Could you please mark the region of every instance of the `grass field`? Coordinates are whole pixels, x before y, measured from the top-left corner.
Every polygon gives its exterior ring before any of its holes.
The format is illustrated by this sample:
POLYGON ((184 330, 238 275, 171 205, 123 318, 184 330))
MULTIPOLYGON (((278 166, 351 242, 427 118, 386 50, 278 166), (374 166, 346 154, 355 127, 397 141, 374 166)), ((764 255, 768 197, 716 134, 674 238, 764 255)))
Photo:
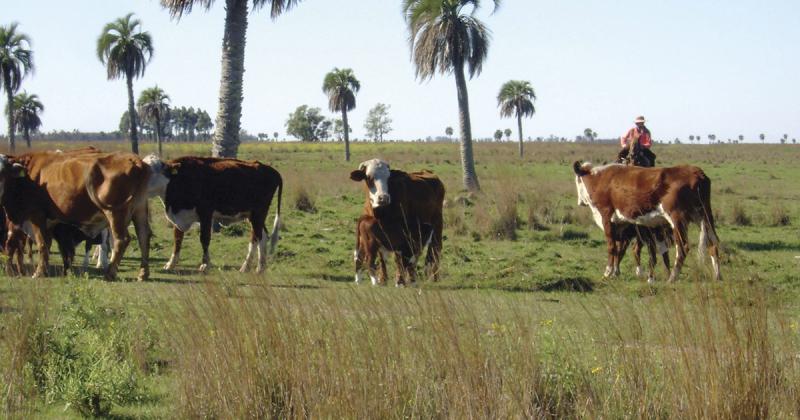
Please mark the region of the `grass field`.
MULTIPOLYGON (((197 229, 187 235, 178 272, 160 271, 170 254, 172 235, 159 200, 151 202, 153 238, 151 282, 134 283, 139 253, 133 241, 121 267, 121 282, 103 282, 98 272, 46 279, 0 278, 0 355, 2 417, 74 417, 103 414, 119 418, 213 417, 218 418, 310 417, 323 418, 507 418, 511 417, 650 418, 794 418, 800 416, 800 227, 799 148, 785 145, 658 146, 659 165, 695 164, 712 178, 712 203, 722 244, 723 282, 711 282, 708 264, 700 264, 693 251, 678 283, 666 284, 663 266, 653 286, 633 275, 632 258, 626 258, 620 278, 602 280, 606 256, 602 232, 592 223, 588 208, 577 208, 572 161, 604 162, 616 154, 614 145, 531 143, 520 160, 512 144, 476 144, 477 169, 484 192, 473 196, 461 191, 457 145, 413 143, 353 144, 351 165, 343 163, 341 144, 243 144, 239 157, 269 162, 282 173, 285 185, 281 240, 263 275, 237 273, 247 248, 247 227, 234 225, 211 237, 212 273, 196 274, 201 256, 197 229), (400 170, 430 169, 441 177, 447 189, 442 281, 405 289, 352 284, 354 227, 364 201, 362 187, 347 177, 360 160, 383 157, 400 170), (295 205, 300 197, 314 205, 301 210, 295 205)), ((207 144, 168 144, 165 157, 208 153, 207 144)), ((124 143, 109 143, 103 149, 125 149, 124 143)), ((693 228, 690 243, 696 249, 698 232, 693 228)))

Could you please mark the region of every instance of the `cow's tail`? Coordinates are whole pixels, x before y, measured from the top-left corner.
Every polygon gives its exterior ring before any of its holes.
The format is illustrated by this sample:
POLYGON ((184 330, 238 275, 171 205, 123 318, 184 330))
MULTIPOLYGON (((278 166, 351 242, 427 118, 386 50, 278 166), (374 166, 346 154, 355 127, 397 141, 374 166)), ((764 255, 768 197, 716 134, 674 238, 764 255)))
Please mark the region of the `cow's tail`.
MULTIPOLYGON (((89 170, 86 179, 86 183, 85 187, 88 195, 91 201, 100 209, 104 211, 113 210, 115 207, 107 205, 100 200, 98 196, 94 186, 95 182, 96 172, 101 170, 97 165, 93 165, 89 170)), ((135 195, 130 195, 122 205, 126 205, 132 201, 135 195)))
POLYGON ((707 255, 707 249, 709 245, 718 245, 719 241, 716 231, 710 196, 711 192, 711 181, 704 174, 698 186, 698 193, 700 201, 700 232, 698 248, 699 256, 704 259, 707 255))
POLYGON ((273 253, 275 250, 279 239, 280 221, 280 217, 282 197, 283 183, 282 178, 279 173, 275 171, 277 178, 278 183, 277 194, 278 195, 277 202, 277 207, 275 219, 273 225, 272 233, 270 239, 270 253, 273 253))

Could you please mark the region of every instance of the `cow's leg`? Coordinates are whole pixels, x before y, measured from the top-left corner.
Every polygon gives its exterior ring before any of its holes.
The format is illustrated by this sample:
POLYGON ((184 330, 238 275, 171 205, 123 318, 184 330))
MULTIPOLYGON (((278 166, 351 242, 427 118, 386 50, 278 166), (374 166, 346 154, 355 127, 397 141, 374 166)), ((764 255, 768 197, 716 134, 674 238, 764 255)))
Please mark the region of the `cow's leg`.
POLYGON ((150 241, 152 234, 149 221, 149 213, 146 200, 142 205, 138 206, 134 210, 132 217, 134 226, 136 232, 141 255, 140 268, 137 278, 138 281, 145 281, 149 279, 149 261, 150 241))
POLYGON ((616 241, 613 239, 616 238, 614 225, 610 222, 610 218, 605 218, 604 216, 603 221, 604 231, 607 243, 607 252, 608 256, 606 268, 604 272, 604 277, 607 278, 613 274, 613 267, 618 255, 616 241))
POLYGON ((98 260, 96 268, 101 268, 104 270, 108 268, 109 262, 109 255, 111 251, 111 237, 109 229, 104 229, 101 233, 101 243, 98 248, 99 250, 98 260))
POLYGON ((90 239, 87 239, 84 246, 84 254, 82 266, 82 272, 84 273, 88 271, 88 268, 92 251, 95 248, 90 239))
POLYGON ((658 257, 658 246, 655 238, 653 232, 648 232, 646 240, 647 240, 647 244, 649 256, 649 263, 648 267, 649 271, 647 279, 648 283, 655 283, 655 267, 657 263, 658 257))
POLYGON ((678 279, 684 261, 688 250, 687 236, 686 228, 677 216, 671 216, 674 224, 673 233, 676 249, 676 257, 674 265, 669 277, 669 282, 672 282, 678 279))
POLYGON ((394 257, 396 269, 395 277, 396 287, 400 287, 405 286, 405 268, 404 259, 402 251, 394 251, 394 257))
POLYGON ((266 267, 266 263, 267 251, 266 253, 267 237, 265 227, 266 214, 262 215, 253 215, 251 222, 252 229, 251 236, 251 245, 258 244, 258 261, 256 269, 256 273, 262 273, 266 267))
POLYGON ((176 227, 174 227, 173 230, 174 241, 173 244, 173 251, 170 258, 163 268, 166 270, 173 270, 179 262, 180 254, 185 233, 176 227))
MULTIPOLYGON (((49 234, 44 227, 45 223, 35 223, 31 220, 32 231, 39 254, 38 264, 33 274, 33 278, 44 277, 48 275, 50 239, 49 234)), ((22 248, 19 252, 23 252, 22 248)), ((24 248, 24 242, 22 242, 23 246, 24 248)))
POLYGON ((107 211, 106 215, 111 233, 113 238, 113 248, 111 260, 108 267, 105 272, 105 278, 108 280, 114 280, 116 276, 122 257, 131 240, 128 231, 128 219, 126 212, 116 211, 107 211))
POLYGON ((621 272, 620 267, 621 262, 623 259, 628 247, 631 241, 627 239, 623 239, 616 242, 616 254, 615 254, 612 266, 612 273, 617 276, 621 272))
POLYGON ((210 214, 203 214, 199 215, 200 223, 200 239, 203 252, 202 261, 198 269, 202 273, 206 273, 211 266, 209 250, 213 220, 213 214, 209 213, 210 214))
POLYGON ((393 254, 391 251, 384 249, 380 249, 380 255, 378 256, 378 260, 380 267, 380 273, 379 280, 380 284, 385 285, 387 282, 388 277, 386 265, 386 261, 392 258, 393 254))
POLYGON ((24 253, 25 235, 20 229, 12 229, 14 230, 9 230, 8 237, 5 245, 8 256, 9 262, 7 266, 7 274, 16 276, 25 274, 24 259, 24 253), (16 268, 14 262, 16 259, 16 268))
POLYGON ((439 281, 439 266, 441 257, 442 247, 443 217, 440 213, 432 222, 432 235, 427 252, 425 266, 426 276, 433 279, 433 281, 439 281))

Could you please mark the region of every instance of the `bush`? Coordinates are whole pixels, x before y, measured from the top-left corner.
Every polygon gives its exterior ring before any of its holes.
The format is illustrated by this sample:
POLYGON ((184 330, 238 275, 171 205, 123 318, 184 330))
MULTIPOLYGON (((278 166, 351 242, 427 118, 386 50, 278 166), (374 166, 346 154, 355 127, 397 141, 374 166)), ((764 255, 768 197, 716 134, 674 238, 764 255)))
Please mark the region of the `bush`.
POLYGON ((791 221, 789 214, 785 207, 781 203, 776 203, 771 210, 771 226, 786 226, 790 225, 791 221))
POLYGON ((137 360, 136 350, 152 350, 155 344, 149 333, 143 337, 133 333, 127 322, 128 316, 124 311, 99 305, 95 296, 82 285, 71 292, 67 301, 62 305, 54 322, 50 325, 40 317, 30 331, 30 349, 24 371, 34 382, 38 392, 48 404, 60 401, 66 402, 85 416, 104 416, 109 414, 112 406, 141 401, 146 394, 137 360))
POLYGON ((751 225, 752 221, 749 215, 745 211, 743 206, 738 202, 734 202, 731 211, 731 221, 734 225, 741 226, 747 226, 751 225))
POLYGON ((317 209, 314 200, 309 193, 304 187, 299 187, 295 193, 294 202, 294 206, 297 210, 302 211, 308 213, 316 213, 317 209))
POLYGON ((517 212, 517 202, 516 198, 509 198, 498 204, 498 217, 492 221, 490 229, 491 236, 496 239, 505 240, 516 240, 517 238, 516 230, 519 225, 519 220, 517 212))

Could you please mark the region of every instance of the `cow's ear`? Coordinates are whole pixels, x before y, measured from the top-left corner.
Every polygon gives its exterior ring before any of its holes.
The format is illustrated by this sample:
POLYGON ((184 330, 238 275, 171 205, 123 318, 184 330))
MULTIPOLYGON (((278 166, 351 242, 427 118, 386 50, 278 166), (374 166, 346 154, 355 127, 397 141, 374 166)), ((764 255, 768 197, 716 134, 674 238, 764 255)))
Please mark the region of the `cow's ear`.
POLYGON ((19 163, 14 163, 12 166, 12 176, 16 178, 23 178, 27 176, 27 171, 25 166, 19 163))
POLYGON ((355 170, 350 173, 350 179, 354 181, 358 182, 362 181, 366 179, 366 174, 365 170, 361 169, 357 170, 355 170))
POLYGON ((574 161, 573 168, 576 175, 580 176, 584 176, 590 173, 589 172, 589 171, 584 168, 582 162, 578 161, 574 161))
POLYGON ((165 165, 165 175, 168 177, 176 176, 179 172, 180 167, 180 163, 174 163, 176 164, 165 165))

